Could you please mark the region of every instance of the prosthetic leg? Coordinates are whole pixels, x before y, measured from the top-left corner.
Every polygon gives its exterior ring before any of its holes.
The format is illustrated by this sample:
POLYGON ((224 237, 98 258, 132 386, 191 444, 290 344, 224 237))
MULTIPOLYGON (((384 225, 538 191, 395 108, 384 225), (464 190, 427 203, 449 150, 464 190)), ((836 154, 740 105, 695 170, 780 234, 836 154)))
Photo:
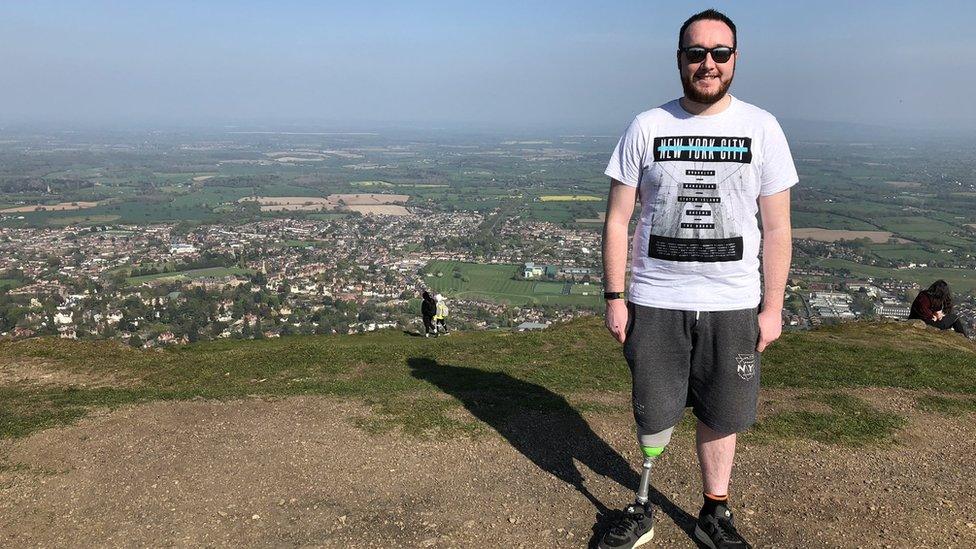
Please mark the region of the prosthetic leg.
POLYGON ((636 497, 636 501, 645 506, 649 500, 649 491, 651 470, 656 459, 664 451, 664 447, 652 447, 642 446, 641 448, 644 454, 644 459, 642 467, 642 472, 636 497))
POLYGON ((642 468, 642 472, 636 497, 636 501, 642 505, 646 505, 649 500, 650 477, 654 462, 663 452, 666 446, 669 442, 673 431, 673 427, 667 429, 656 433, 643 433, 638 426, 638 438, 644 457, 642 468))
POLYGON ((623 510, 622 517, 616 520, 605 533, 596 548, 601 549, 615 549, 634 548, 650 541, 654 535, 654 513, 649 501, 650 480, 651 472, 655 460, 659 457, 670 440, 673 427, 656 433, 646 433, 638 426, 638 439, 644 455, 644 461, 635 503, 629 505, 623 510))

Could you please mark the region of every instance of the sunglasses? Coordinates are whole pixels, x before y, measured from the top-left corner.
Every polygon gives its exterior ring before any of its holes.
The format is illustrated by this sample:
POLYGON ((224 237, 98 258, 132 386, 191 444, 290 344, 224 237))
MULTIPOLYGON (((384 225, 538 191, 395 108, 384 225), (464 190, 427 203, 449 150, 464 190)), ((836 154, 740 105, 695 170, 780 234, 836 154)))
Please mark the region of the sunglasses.
POLYGON ((690 47, 684 47, 680 49, 690 63, 699 63, 705 60, 707 54, 711 53, 712 58, 715 63, 724 63, 728 62, 736 49, 732 47, 721 46, 713 48, 706 48, 699 46, 692 46, 690 47))

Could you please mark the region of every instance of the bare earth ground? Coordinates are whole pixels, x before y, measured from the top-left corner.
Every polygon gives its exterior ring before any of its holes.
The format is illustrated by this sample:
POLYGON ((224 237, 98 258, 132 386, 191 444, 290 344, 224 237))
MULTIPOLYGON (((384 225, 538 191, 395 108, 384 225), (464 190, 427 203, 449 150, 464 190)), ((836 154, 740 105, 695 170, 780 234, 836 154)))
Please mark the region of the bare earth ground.
POLYGON ((335 210, 343 203, 352 210, 366 214, 401 215, 408 215, 409 211, 402 206, 395 205, 407 202, 409 195, 397 194, 369 193, 354 193, 352 194, 331 194, 327 197, 257 197, 253 196, 241 198, 237 202, 258 202, 262 211, 308 211, 335 210))
MULTIPOLYGON (((419 438, 398 433, 373 434, 356 426, 358 420, 372 415, 370 409, 353 402, 323 396, 267 400, 162 402, 101 412, 67 428, 50 429, 20 440, 0 442, 0 544, 7 546, 197 546, 448 547, 584 547, 591 543, 599 505, 617 507, 631 499, 638 459, 630 414, 622 411, 557 419, 538 414, 475 438, 419 438)), ((740 530, 759 547, 971 547, 976 541, 976 482, 971 459, 976 430, 971 415, 954 418, 914 410, 912 393, 895 390, 861 390, 858 396, 910 418, 894 445, 853 449, 803 441, 774 445, 740 445, 733 484, 734 505, 740 530)), ((690 430, 682 429, 654 470, 655 502, 661 506, 652 547, 695 547, 687 532, 699 505, 699 483, 690 430)), ((766 390, 763 408, 774 408, 792 393, 766 390)))
POLYGON ((16 213, 42 211, 62 211, 92 208, 98 205, 98 202, 82 202, 64 202, 56 204, 42 205, 33 205, 14 207, 0 210, 0 213, 16 213))

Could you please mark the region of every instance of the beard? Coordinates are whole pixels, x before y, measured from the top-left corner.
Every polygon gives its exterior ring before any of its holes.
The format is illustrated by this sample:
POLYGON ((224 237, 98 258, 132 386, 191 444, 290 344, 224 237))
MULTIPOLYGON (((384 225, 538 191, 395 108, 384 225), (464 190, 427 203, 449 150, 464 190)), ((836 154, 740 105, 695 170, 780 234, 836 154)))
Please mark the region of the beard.
POLYGON ((682 82, 684 93, 686 98, 694 102, 704 104, 713 104, 719 101, 726 95, 734 77, 734 68, 732 74, 727 81, 720 81, 720 88, 713 93, 702 92, 695 88, 693 82, 695 75, 691 74, 687 79, 683 78, 682 82))

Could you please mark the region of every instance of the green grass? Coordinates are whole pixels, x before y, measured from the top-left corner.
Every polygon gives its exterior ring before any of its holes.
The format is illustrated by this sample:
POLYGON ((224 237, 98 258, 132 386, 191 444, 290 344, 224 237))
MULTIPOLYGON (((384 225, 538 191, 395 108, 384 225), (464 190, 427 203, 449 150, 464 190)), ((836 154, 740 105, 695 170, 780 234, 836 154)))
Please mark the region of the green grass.
POLYGON ((746 440, 762 443, 785 439, 808 439, 827 444, 837 444, 856 446, 889 442, 896 431, 905 425, 905 419, 896 414, 877 410, 858 398, 848 395, 834 392, 830 393, 810 393, 800 399, 823 405, 830 410, 824 411, 795 410, 778 413, 757 423, 745 436, 746 440))
POLYGON ((397 186, 393 184, 385 181, 376 180, 371 181, 357 181, 351 182, 348 184, 352 186, 367 187, 392 187, 397 186))
POLYGON ((54 226, 82 225, 105 224, 118 220, 121 217, 117 215, 109 215, 103 214, 101 215, 78 215, 62 217, 53 217, 46 220, 47 224, 54 226))
POLYGON ((929 251, 925 249, 920 245, 915 243, 907 243, 903 244, 870 244, 869 247, 872 253, 882 258, 894 260, 909 261, 920 263, 924 263, 938 261, 944 259, 944 254, 929 251))
POLYGON ((22 280, 14 279, 0 279, 0 289, 5 288, 14 288, 19 286, 23 284, 22 280))
POLYGON ((159 279, 189 279, 200 278, 209 276, 220 277, 233 274, 246 276, 252 274, 251 270, 234 267, 215 267, 162 273, 127 278, 127 285, 137 285, 146 282, 159 279))
POLYGON ((909 269, 894 269, 865 265, 837 258, 815 260, 811 264, 834 269, 848 269, 854 276, 889 278, 917 283, 923 287, 928 287, 934 280, 943 279, 949 283, 954 292, 964 293, 976 290, 976 271, 965 269, 936 268, 932 267, 909 269))
MULTIPOLYGON (((426 269, 428 273, 443 273, 442 277, 432 276, 424 278, 426 284, 435 291, 451 297, 489 300, 519 305, 532 304, 577 305, 594 307, 602 304, 602 296, 590 295, 584 296, 572 291, 570 295, 562 295, 564 283, 559 282, 528 280, 517 280, 512 277, 524 267, 520 265, 490 265, 445 261, 432 261, 426 269), (456 269, 460 273, 460 277, 453 276, 456 269)), ((595 288, 592 284, 587 288, 595 288)))
POLYGON ((787 332, 763 354, 762 377, 764 386, 827 389, 865 387, 895 387, 920 390, 927 389, 976 395, 976 355, 972 344, 957 334, 919 330, 903 323, 868 324, 864 323, 847 323, 807 332, 787 332))
POLYGON ((341 213, 310 213, 305 215, 309 219, 319 220, 324 221, 331 221, 341 219, 348 217, 351 214, 341 213))
POLYGON ((955 398, 936 395, 925 395, 917 398, 916 403, 918 408, 925 411, 933 412, 952 417, 958 417, 969 413, 976 412, 976 398, 955 398))
MULTIPOLYGON (((605 402, 627 402, 631 376, 618 346, 605 332, 600 317, 588 317, 539 332, 517 333, 506 331, 455 333, 450 337, 430 340, 392 331, 350 336, 301 336, 255 341, 215 341, 154 351, 135 350, 117 342, 40 338, 0 342, 0 362, 13 365, 24 361, 83 380, 88 376, 119 381, 100 387, 10 384, 0 387, 0 438, 22 437, 42 429, 71 423, 94 409, 161 400, 245 398, 251 396, 329 395, 367 403, 375 413, 356 422, 372 432, 399 429, 421 436, 452 437, 474 435, 494 429, 503 432, 513 421, 535 413, 576 421, 580 414, 625 413, 627 408, 605 402)), ((903 324, 846 324, 810 332, 786 334, 763 355, 763 381, 766 386, 805 389, 806 396, 794 407, 763 419, 750 440, 761 442, 804 437, 832 444, 856 445, 885 442, 902 424, 902 419, 837 390, 864 387, 895 387, 920 390, 920 395, 951 394, 958 403, 931 397, 919 401, 929 407, 964 408, 976 401, 976 354, 971 344, 952 334, 916 330, 903 324)))
MULTIPOLYGON (((160 182, 160 186, 152 189, 137 185, 113 187, 100 186, 97 192, 114 194, 112 201, 106 201, 94 207, 81 210, 34 212, 24 213, 24 221, 8 221, 6 225, 19 226, 28 225, 35 226, 117 222, 142 224, 182 220, 204 222, 213 222, 238 209, 237 199, 254 194, 261 196, 300 196, 319 193, 308 188, 283 182, 256 184, 252 187, 230 187, 220 186, 220 176, 193 185, 192 189, 174 189, 173 183, 191 183, 192 177, 212 173, 191 173, 159 174, 151 176, 160 182)), ((95 198, 82 193, 68 200, 86 201, 95 198)))

